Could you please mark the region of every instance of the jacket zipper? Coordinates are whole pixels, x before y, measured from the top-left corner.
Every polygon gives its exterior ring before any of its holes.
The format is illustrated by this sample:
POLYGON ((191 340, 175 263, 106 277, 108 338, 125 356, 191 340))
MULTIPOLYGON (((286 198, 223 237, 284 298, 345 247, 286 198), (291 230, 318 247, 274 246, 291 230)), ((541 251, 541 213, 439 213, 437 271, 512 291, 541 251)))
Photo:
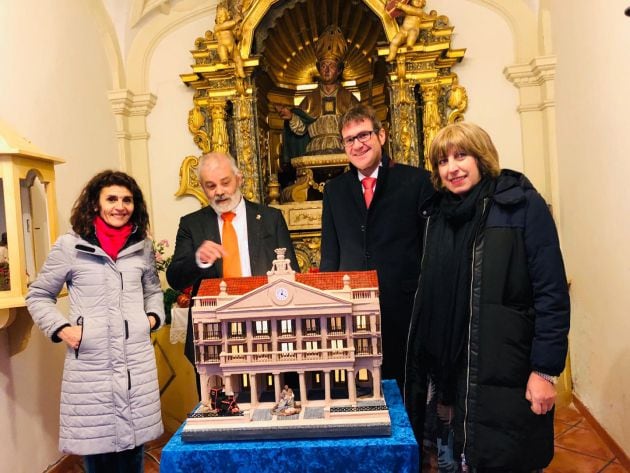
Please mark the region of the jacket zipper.
MULTIPOLYGON (((471 343, 471 335, 473 312, 473 300, 474 277, 475 257, 477 240, 481 227, 480 227, 473 241, 471 271, 471 277, 469 299, 469 321, 468 330, 467 353, 466 382, 466 390, 464 408, 463 433, 464 439, 461 457, 461 461, 462 473, 465 473, 469 471, 465 455, 467 443, 467 426, 470 383, 470 365, 471 343)), ((488 199, 487 197, 483 199, 482 217, 480 225, 483 225, 483 218, 487 207, 488 199)))
MULTIPOLYGON (((412 316, 413 314, 413 308, 415 306, 420 288, 422 277, 422 271, 425 254, 427 238, 430 220, 431 217, 427 217, 427 220, 425 226, 423 242, 423 250, 421 259, 420 264, 420 273, 418 281, 418 285, 416 290, 414 294, 414 303, 412 307, 412 316)), ((412 317, 410 319, 408 330, 405 357, 403 385, 403 404, 406 405, 406 378, 410 344, 410 339, 411 329, 413 322, 412 317)))

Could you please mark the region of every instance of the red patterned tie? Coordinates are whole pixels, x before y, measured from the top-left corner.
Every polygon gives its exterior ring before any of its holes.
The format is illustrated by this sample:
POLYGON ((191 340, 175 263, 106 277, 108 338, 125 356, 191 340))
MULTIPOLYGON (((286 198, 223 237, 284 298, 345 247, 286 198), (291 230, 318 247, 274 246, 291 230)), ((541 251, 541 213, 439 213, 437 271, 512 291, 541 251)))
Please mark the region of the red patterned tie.
POLYGON ((237 235, 232 223, 236 213, 229 211, 220 215, 223 221, 222 236, 222 245, 227 253, 223 261, 223 277, 242 277, 240 258, 237 235))
POLYGON ((364 196, 366 207, 369 209, 372 199, 373 199, 374 187, 377 178, 370 177, 366 177, 361 181, 364 191, 364 196))

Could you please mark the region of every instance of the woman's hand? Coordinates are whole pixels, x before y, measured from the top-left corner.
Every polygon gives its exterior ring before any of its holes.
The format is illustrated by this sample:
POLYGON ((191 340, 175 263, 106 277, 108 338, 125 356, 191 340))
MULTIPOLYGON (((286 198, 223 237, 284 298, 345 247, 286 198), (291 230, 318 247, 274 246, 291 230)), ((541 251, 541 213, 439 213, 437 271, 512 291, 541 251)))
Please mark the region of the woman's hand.
POLYGON ((67 344, 70 348, 74 349, 78 349, 80 344, 82 333, 82 326, 65 326, 62 330, 58 332, 57 336, 67 344))
POLYGON ((156 326, 157 322, 157 318, 156 316, 152 314, 148 314, 147 316, 149 320, 151 330, 156 326))
POLYGON ((543 415, 550 411, 554 405, 557 392, 555 386, 550 382, 534 372, 531 372, 527 385, 525 398, 531 403, 531 410, 536 414, 543 415))

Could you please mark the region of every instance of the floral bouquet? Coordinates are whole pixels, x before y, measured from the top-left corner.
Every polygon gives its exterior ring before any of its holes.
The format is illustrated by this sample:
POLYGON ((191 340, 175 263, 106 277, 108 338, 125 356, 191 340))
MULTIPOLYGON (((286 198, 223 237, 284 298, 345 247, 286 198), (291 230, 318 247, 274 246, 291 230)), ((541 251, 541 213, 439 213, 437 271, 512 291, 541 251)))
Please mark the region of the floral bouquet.
MULTIPOLYGON (((159 241, 153 240, 153 249, 155 261, 155 266, 158 273, 164 272, 165 273, 172 259, 172 255, 166 256, 166 249, 169 248, 169 242, 165 238, 159 241)), ((163 291, 164 295, 164 303, 166 318, 166 324, 171 324, 171 307, 177 300, 177 299, 182 293, 170 287, 166 287, 163 291)))

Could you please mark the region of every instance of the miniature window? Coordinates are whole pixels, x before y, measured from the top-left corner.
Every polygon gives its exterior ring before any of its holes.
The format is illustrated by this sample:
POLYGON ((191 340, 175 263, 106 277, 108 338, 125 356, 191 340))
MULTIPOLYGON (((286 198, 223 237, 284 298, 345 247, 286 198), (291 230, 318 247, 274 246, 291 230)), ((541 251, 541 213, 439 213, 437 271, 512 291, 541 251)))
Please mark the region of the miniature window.
POLYGON ((337 384, 342 384, 346 382, 346 371, 344 370, 334 370, 334 382, 337 384))
POLYGON ((239 322, 233 322, 231 323, 230 324, 230 336, 233 337, 242 337, 244 332, 243 327, 243 323, 239 322))
POLYGON ((305 334, 319 334, 318 319, 306 319, 305 322, 305 334))
POLYGON ((367 339, 359 339, 355 341, 355 347, 357 354, 361 355, 365 355, 370 354, 369 340, 367 339))
POLYGON ((357 315, 355 318, 355 331, 366 331, 368 327, 367 319, 366 315, 357 315))
POLYGON ((329 320, 330 330, 331 333, 338 332, 344 333, 344 321, 343 317, 331 317, 329 320))
POLYGON ((259 321, 255 321, 255 325, 256 335, 268 335, 269 333, 269 322, 266 320, 263 320, 259 321))
POLYGON ((285 335, 289 334, 293 334, 293 320, 281 320, 281 334, 285 335))

